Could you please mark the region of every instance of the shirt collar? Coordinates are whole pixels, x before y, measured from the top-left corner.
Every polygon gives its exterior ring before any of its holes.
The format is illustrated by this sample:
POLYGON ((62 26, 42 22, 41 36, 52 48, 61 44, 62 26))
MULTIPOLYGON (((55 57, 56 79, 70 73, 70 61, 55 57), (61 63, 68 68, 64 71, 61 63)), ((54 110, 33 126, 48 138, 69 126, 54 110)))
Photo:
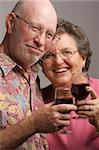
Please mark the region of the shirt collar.
POLYGON ((6 76, 16 65, 16 64, 9 56, 2 52, 1 54, 0 52, 0 67, 2 70, 4 76, 6 76))
MULTIPOLYGON (((2 52, 0 54, 0 67, 2 71, 4 77, 5 76, 8 74, 8 73, 14 69, 15 70, 17 69, 22 72, 21 73, 23 72, 24 75, 24 71, 21 66, 17 65, 9 56, 2 52)), ((32 69, 33 72, 32 73, 34 72, 35 73, 33 74, 37 74, 37 68, 36 70, 34 64, 31 69, 32 69)), ((36 76, 37 76, 38 75, 36 75, 36 76)))

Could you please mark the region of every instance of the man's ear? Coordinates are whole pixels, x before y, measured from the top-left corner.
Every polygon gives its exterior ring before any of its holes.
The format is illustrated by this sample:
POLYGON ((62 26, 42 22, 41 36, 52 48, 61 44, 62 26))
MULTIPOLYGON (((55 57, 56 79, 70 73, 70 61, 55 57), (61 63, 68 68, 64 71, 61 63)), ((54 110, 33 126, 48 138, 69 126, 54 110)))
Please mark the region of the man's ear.
POLYGON ((11 13, 7 15, 6 20, 6 27, 7 33, 11 33, 13 29, 14 24, 16 17, 16 16, 12 11, 11 13))

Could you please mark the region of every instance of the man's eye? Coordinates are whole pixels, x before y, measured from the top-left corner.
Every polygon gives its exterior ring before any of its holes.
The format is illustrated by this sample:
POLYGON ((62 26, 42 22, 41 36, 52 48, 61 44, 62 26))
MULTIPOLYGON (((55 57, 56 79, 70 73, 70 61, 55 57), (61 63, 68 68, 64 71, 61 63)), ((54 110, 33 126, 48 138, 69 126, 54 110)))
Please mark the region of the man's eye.
POLYGON ((32 25, 31 27, 32 31, 38 32, 40 29, 38 26, 34 26, 32 25))
POLYGON ((49 32, 46 33, 47 38, 52 39, 54 36, 54 34, 49 32))

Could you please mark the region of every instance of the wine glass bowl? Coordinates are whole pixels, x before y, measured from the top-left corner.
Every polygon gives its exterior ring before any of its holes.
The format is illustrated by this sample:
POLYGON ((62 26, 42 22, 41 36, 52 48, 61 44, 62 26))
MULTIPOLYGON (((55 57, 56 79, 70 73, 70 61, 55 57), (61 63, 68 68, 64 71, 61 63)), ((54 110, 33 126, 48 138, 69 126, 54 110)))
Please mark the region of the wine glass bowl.
POLYGON ((86 89, 87 86, 90 86, 89 83, 84 83, 80 84, 72 84, 72 89, 71 87, 72 95, 78 100, 83 100, 87 98, 89 94, 89 93, 86 89))
POLYGON ((66 99, 62 98, 59 99, 59 98, 55 100, 55 104, 57 105, 58 104, 73 104, 73 99, 71 98, 66 99))
MULTIPOLYGON (((60 87, 56 87, 55 89, 54 98, 55 104, 54 102, 55 105, 62 104, 73 104, 73 100, 71 90, 71 86, 70 88, 60 87)), ((71 124, 70 122, 70 125, 66 127, 65 127, 57 132, 60 134, 71 134, 72 133, 71 124)), ((70 114, 70 111, 66 112, 69 114, 70 114)), ((71 118, 70 121, 71 123, 71 118)))
POLYGON ((55 104, 73 104, 72 93, 71 92, 71 88, 57 87, 56 89, 55 87, 55 92, 54 96, 55 104))

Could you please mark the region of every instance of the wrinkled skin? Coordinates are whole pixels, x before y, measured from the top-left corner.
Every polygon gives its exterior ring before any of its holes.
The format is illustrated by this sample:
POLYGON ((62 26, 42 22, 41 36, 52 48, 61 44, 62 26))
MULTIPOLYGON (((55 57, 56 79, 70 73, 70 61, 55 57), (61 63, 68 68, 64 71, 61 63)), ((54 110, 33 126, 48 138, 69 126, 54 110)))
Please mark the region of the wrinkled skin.
POLYGON ((78 51, 75 53, 74 54, 71 58, 67 59, 65 59, 61 58, 61 57, 58 53, 63 49, 69 48, 73 52, 78 49, 77 46, 77 44, 73 37, 67 33, 65 33, 60 35, 60 41, 59 39, 57 43, 56 40, 52 46, 50 51, 56 54, 56 56, 54 60, 49 63, 44 62, 42 65, 43 65, 43 70, 47 78, 52 82, 53 86, 55 86, 67 84, 67 83, 72 77, 74 78, 78 78, 79 76, 82 72, 82 67, 85 63, 85 59, 80 55, 78 51))
POLYGON ((35 125, 35 132, 40 132, 41 134, 41 132, 45 133, 50 132, 54 132, 59 130, 65 126, 68 126, 70 123, 70 114, 66 113, 69 111, 73 110, 77 110, 77 107, 74 105, 67 105, 63 104, 57 105, 53 105, 53 103, 48 103, 50 104, 45 104, 45 106, 44 106, 35 112, 33 112, 33 114, 35 125), (38 121, 39 119, 39 123, 38 121))

